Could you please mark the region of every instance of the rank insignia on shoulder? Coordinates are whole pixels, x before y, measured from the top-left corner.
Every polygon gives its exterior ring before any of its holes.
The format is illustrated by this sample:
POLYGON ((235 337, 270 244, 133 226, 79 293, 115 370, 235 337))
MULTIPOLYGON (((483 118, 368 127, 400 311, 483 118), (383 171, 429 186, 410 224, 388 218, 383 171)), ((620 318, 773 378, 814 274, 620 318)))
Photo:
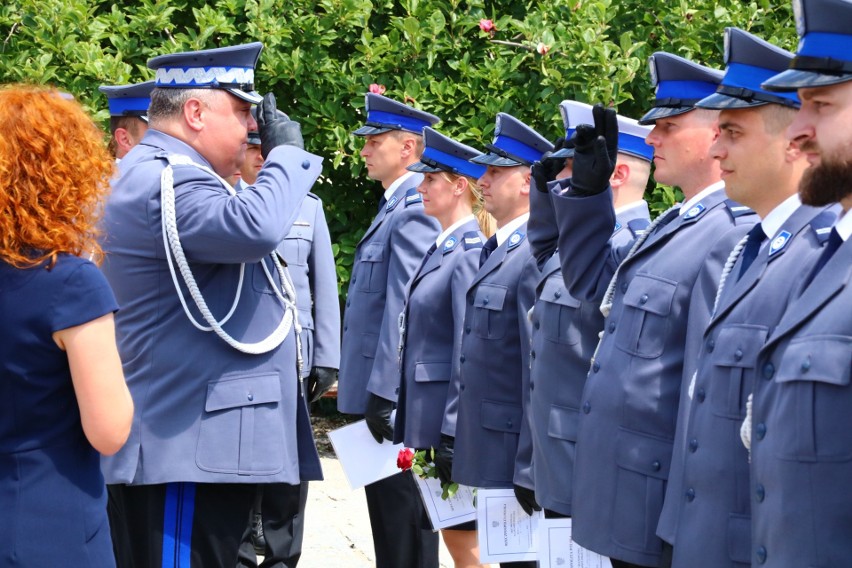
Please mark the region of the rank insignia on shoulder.
POLYGON ((634 219, 628 222, 627 225, 631 232, 634 238, 642 235, 650 224, 650 221, 647 219, 642 218, 638 219, 634 219))
POLYGON ((622 225, 620 222, 616 222, 613 231, 613 233, 615 233, 622 229, 622 225))
POLYGON ((405 196, 405 205, 407 206, 416 203, 422 203, 422 194, 418 193, 416 189, 412 189, 408 190, 405 196))
POLYGON ((740 217, 741 216, 754 214, 753 210, 746 206, 742 205, 735 201, 728 199, 724 201, 725 203, 734 218, 740 217))
POLYGON ((310 222, 302 220, 298 220, 293 223, 294 226, 300 226, 309 227, 311 226, 310 222))
POLYGON ((507 250, 511 250, 519 245, 523 240, 526 234, 518 230, 511 234, 508 240, 507 250))
POLYGON ((792 235, 789 231, 784 230, 779 233, 772 241, 770 245, 769 252, 769 256, 770 258, 784 249, 789 242, 792 235))
POLYGON ((465 250, 468 250, 476 248, 482 248, 484 243, 478 232, 472 231, 473 232, 468 232, 463 235, 464 244, 465 250))
POLYGON ((393 196, 388 202, 386 206, 386 211, 390 211, 394 209, 394 208, 397 204, 399 200, 396 196, 393 196))
POLYGON ((701 215, 706 209, 706 208, 702 203, 698 203, 691 208, 683 215, 683 220, 689 220, 694 219, 701 215))
POLYGON ((454 249, 458 243, 458 239, 454 236, 451 236, 444 241, 442 250, 443 254, 446 254, 454 249))

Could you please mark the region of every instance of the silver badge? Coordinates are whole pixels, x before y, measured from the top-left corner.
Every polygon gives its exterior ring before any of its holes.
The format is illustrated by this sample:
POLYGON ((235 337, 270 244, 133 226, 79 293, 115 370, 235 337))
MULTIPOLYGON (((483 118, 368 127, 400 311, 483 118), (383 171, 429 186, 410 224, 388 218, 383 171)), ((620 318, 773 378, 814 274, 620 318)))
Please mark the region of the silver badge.
POLYGON ((769 254, 771 256, 783 249, 786 245, 792 235, 787 231, 782 231, 772 242, 770 247, 769 254))
POLYGON ((655 58, 652 54, 648 59, 651 82, 652 87, 656 87, 658 84, 658 77, 656 67, 656 63, 655 58))
POLYGON ((805 14, 804 9, 802 4, 802 0, 793 0, 793 7, 794 19, 796 24, 796 28, 797 34, 801 37, 805 35, 806 29, 806 25, 805 14))
POLYGON ((732 28, 725 28, 724 33, 724 39, 723 48, 724 58, 723 60, 725 65, 727 65, 731 58, 731 42, 732 28))
POLYGON ((510 238, 510 244, 513 245, 517 244, 519 242, 521 238, 520 234, 516 233, 514 233, 510 238))
POLYGON ((457 242, 455 237, 451 236, 445 242, 443 246, 443 251, 447 251, 453 248, 457 242))
POLYGON ((499 113, 496 118, 495 134, 494 132, 494 134, 495 138, 501 134, 502 130, 502 117, 499 113))

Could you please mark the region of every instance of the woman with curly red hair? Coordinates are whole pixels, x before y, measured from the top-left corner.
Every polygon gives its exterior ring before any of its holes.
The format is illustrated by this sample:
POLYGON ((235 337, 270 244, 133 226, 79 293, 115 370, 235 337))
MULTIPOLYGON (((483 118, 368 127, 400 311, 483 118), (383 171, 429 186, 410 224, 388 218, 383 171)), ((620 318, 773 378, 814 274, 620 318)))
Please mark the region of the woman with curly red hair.
POLYGON ((109 286, 97 267, 84 257, 100 258, 97 240, 97 215, 114 166, 101 134, 79 104, 48 88, 14 85, 0 89, 0 335, 0 447, 0 566, 22 565, 43 566, 108 567, 115 566, 106 511, 106 492, 99 464, 99 453, 113 454, 127 441, 133 414, 133 404, 125 383, 115 341, 113 312, 118 308, 109 286))

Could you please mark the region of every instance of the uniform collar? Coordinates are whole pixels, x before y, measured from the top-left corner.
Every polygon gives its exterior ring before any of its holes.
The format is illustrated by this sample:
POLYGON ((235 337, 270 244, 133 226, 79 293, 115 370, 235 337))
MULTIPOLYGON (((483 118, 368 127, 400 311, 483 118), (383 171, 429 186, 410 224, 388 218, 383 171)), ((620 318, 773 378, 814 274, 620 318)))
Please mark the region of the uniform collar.
POLYGON ((645 212, 649 211, 647 203, 645 200, 638 200, 623 206, 616 208, 614 212, 617 217, 622 216, 626 213, 636 208, 641 208, 645 212))
POLYGON ((416 173, 408 171, 404 174, 398 178, 384 191, 384 197, 388 202, 394 194, 397 189, 410 177, 416 173))
POLYGON ((845 212, 835 224, 835 229, 843 240, 845 243, 852 235, 852 210, 845 212))
POLYGON ((689 211, 694 206, 702 200, 714 192, 724 188, 724 181, 719 181, 709 186, 701 191, 683 204, 680 206, 679 214, 682 215, 689 211))
POLYGON ((463 225, 476 218, 471 214, 457 221, 441 233, 436 240, 436 246, 440 247, 449 236, 457 229, 463 225))
POLYGON ((529 213, 527 212, 509 222, 505 225, 496 231, 496 238, 498 247, 506 241, 513 232, 529 220, 529 213))
POLYGON ((761 226, 767 238, 772 239, 782 226, 801 205, 800 199, 797 193, 785 200, 774 208, 761 222, 761 226))

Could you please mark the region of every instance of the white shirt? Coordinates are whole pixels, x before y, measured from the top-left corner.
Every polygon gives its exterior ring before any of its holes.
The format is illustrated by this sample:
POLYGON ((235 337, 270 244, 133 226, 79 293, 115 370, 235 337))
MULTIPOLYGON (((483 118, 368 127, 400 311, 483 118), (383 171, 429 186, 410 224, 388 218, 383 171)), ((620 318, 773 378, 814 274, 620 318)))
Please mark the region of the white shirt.
POLYGON ((790 216, 802 205, 798 194, 794 194, 778 205, 761 221, 761 227, 767 238, 773 238, 790 216))
POLYGON ((412 176, 415 172, 408 171, 404 174, 395 180, 385 191, 383 195, 386 201, 389 201, 395 192, 408 178, 412 176))
POLYGON ((527 212, 509 222, 501 228, 497 229, 496 234, 497 246, 499 246, 508 239, 511 234, 518 228, 525 223, 526 223, 529 217, 529 212, 527 212))
POLYGON ((440 234, 436 240, 436 246, 440 246, 450 234, 456 230, 457 228, 471 220, 475 219, 474 215, 470 214, 454 223, 440 234))
POLYGON ((617 216, 621 215, 630 210, 635 208, 646 207, 646 202, 643 200, 638 200, 623 206, 619 207, 614 210, 615 215, 617 216))
POLYGON ((684 214, 703 199, 716 191, 724 188, 724 181, 719 181, 709 186, 681 205, 679 212, 682 216, 684 214))

